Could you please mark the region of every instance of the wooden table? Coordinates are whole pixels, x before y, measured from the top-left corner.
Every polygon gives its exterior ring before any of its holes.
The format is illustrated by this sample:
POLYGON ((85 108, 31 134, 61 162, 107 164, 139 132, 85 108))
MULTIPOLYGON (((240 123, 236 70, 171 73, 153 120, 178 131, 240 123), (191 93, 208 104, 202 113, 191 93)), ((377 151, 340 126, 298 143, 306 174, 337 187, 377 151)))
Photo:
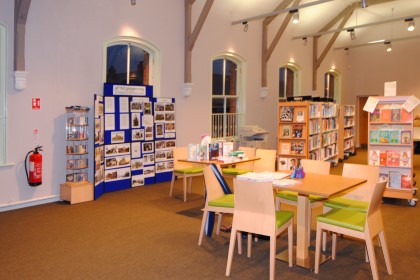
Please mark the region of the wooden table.
MULTIPOLYGON (((315 195, 327 198, 334 196, 344 191, 360 185, 367 181, 364 179, 350 178, 337 175, 323 175, 319 174, 305 173, 305 177, 303 179, 299 179, 302 183, 286 186, 274 186, 276 189, 293 191, 298 193, 297 225, 296 258, 296 265, 307 268, 313 269, 314 265, 314 258, 310 256, 307 225, 310 225, 307 220, 312 218, 308 216, 308 209, 310 206, 309 195, 315 195)), ((277 258, 284 259, 284 253, 281 253, 277 258)))
POLYGON ((253 162, 260 159, 261 158, 247 158, 245 159, 240 159, 232 161, 228 161, 208 160, 195 160, 181 159, 177 160, 180 162, 191 163, 195 164, 208 165, 214 163, 214 164, 218 164, 223 168, 235 165, 244 163, 253 162))

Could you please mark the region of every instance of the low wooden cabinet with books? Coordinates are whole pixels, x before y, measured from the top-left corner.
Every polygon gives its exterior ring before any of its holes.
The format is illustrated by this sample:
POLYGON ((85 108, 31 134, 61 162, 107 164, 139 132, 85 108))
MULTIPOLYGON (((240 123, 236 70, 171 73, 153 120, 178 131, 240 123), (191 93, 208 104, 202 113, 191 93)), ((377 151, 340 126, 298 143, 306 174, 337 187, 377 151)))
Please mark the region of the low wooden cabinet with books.
POLYGON ((387 180, 388 183, 383 196, 392 198, 407 199, 410 205, 415 205, 417 200, 413 200, 413 187, 415 183, 413 179, 413 113, 405 110, 402 106, 409 97, 401 96, 395 96, 391 97, 374 97, 379 100, 374 112, 370 114, 369 118, 368 165, 378 165, 380 168, 380 180, 387 180))
POLYGON ((278 112, 278 170, 286 170, 291 169, 298 164, 300 159, 308 159, 328 161, 337 161, 338 148, 337 143, 338 136, 337 109, 336 104, 328 102, 297 101, 295 102, 280 102, 278 112))
POLYGON ((66 107, 66 158, 66 180, 64 184, 61 184, 60 189, 61 199, 68 201, 72 204, 85 201, 93 200, 93 184, 88 181, 88 118, 89 108, 78 106, 72 106, 70 107, 66 107))
POLYGON ((339 154, 338 156, 340 160, 346 159, 349 155, 353 155, 355 152, 355 105, 341 105, 339 112, 339 143, 338 141, 339 146, 338 148, 339 154))

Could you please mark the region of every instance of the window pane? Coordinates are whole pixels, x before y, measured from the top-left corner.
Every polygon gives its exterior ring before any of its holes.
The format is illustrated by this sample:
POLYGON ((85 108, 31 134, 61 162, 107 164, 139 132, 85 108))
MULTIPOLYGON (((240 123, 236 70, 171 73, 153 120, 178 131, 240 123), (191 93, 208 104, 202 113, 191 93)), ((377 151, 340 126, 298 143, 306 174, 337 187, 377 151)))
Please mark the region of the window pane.
POLYGON ((148 58, 149 56, 147 52, 140 48, 135 46, 130 46, 130 84, 133 84, 148 85, 148 79, 144 79, 149 75, 145 75, 147 70, 148 73, 148 58))
POLYGON ((212 101, 212 113, 215 114, 220 113, 224 113, 224 99, 222 98, 213 98, 212 101))
POLYGON ((125 84, 127 83, 126 79, 127 75, 127 57, 128 45, 117 45, 115 46, 111 46, 107 48, 107 77, 106 81, 110 83, 118 83, 125 84))
POLYGON ((213 61, 213 70, 212 93, 214 95, 223 95, 223 59, 218 59, 213 61))
POLYGON ((279 98, 285 98, 285 69, 283 66, 279 71, 279 98))
POLYGON ((237 77, 236 73, 237 69, 237 65, 233 62, 229 60, 226 60, 225 79, 225 95, 236 95, 236 77, 237 77))
POLYGON ((230 98, 226 100, 226 113, 237 113, 237 99, 235 98, 230 98))

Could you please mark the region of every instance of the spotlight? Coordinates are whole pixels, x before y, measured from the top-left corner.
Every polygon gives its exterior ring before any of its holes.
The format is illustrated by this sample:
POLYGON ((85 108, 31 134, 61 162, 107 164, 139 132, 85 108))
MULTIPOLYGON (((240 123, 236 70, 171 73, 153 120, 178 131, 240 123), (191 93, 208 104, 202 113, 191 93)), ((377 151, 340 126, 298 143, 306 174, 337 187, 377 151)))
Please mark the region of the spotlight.
POLYGON ((391 52, 392 50, 392 46, 390 41, 387 41, 383 43, 387 46, 386 47, 387 52, 391 52))
POLYGON ((131 0, 131 5, 136 5, 136 0, 131 0))
POLYGON ((368 7, 368 5, 367 0, 361 0, 361 7, 364 8, 368 7))
POLYGON ((303 41, 303 45, 306 46, 307 46, 308 42, 307 37, 303 37, 302 39, 303 41))
POLYGON ((248 23, 249 22, 246 21, 242 22, 244 28, 243 31, 246 32, 248 31, 248 23))
POLYGON ((408 22, 408 26, 407 30, 411 32, 412 31, 415 29, 415 22, 413 18, 409 18, 404 20, 407 22, 408 22))
POLYGON ((345 49, 345 54, 348 55, 349 55, 350 51, 349 52, 349 48, 345 48, 344 51, 345 49))
POLYGON ((355 30, 353 29, 349 29, 347 30, 350 34, 350 36, 351 40, 355 40, 356 38, 355 30))
POLYGON ((296 24, 299 22, 299 10, 295 9, 296 10, 291 10, 290 13, 292 13, 292 21, 295 25, 296 24))

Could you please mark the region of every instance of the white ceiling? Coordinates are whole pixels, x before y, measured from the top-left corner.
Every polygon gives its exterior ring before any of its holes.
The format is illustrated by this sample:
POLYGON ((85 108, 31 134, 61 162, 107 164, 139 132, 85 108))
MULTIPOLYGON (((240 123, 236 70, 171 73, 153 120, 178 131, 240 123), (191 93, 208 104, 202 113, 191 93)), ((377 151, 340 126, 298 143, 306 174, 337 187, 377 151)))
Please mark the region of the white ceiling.
MULTIPOLYGON (((388 2, 377 4, 372 4, 374 0, 367 0, 369 6, 363 9, 360 5, 360 0, 334 0, 328 2, 300 9, 300 22, 297 24, 290 23, 288 28, 292 29, 293 37, 313 34, 318 32, 330 21, 343 10, 350 5, 357 5, 357 8, 344 27, 357 26, 404 17, 408 17, 416 15, 420 15, 420 0, 389 0, 388 2)), ((361 28, 356 28, 356 40, 351 40, 349 34, 345 31, 341 32, 334 45, 334 48, 353 46, 379 40, 393 40, 414 37, 420 38, 420 18, 418 16, 416 29, 410 33, 407 30, 408 23, 403 20, 361 28)), ((283 0, 231 0, 235 5, 235 10, 232 14, 232 22, 238 21, 273 12, 283 0)), ((302 0, 299 5, 303 5, 313 2, 319 2, 319 0, 302 0)), ((285 14, 280 14, 278 18, 283 18, 285 14)), ((252 20, 248 22, 251 28, 253 22, 252 20)), ((337 29, 338 25, 333 28, 337 29)))

